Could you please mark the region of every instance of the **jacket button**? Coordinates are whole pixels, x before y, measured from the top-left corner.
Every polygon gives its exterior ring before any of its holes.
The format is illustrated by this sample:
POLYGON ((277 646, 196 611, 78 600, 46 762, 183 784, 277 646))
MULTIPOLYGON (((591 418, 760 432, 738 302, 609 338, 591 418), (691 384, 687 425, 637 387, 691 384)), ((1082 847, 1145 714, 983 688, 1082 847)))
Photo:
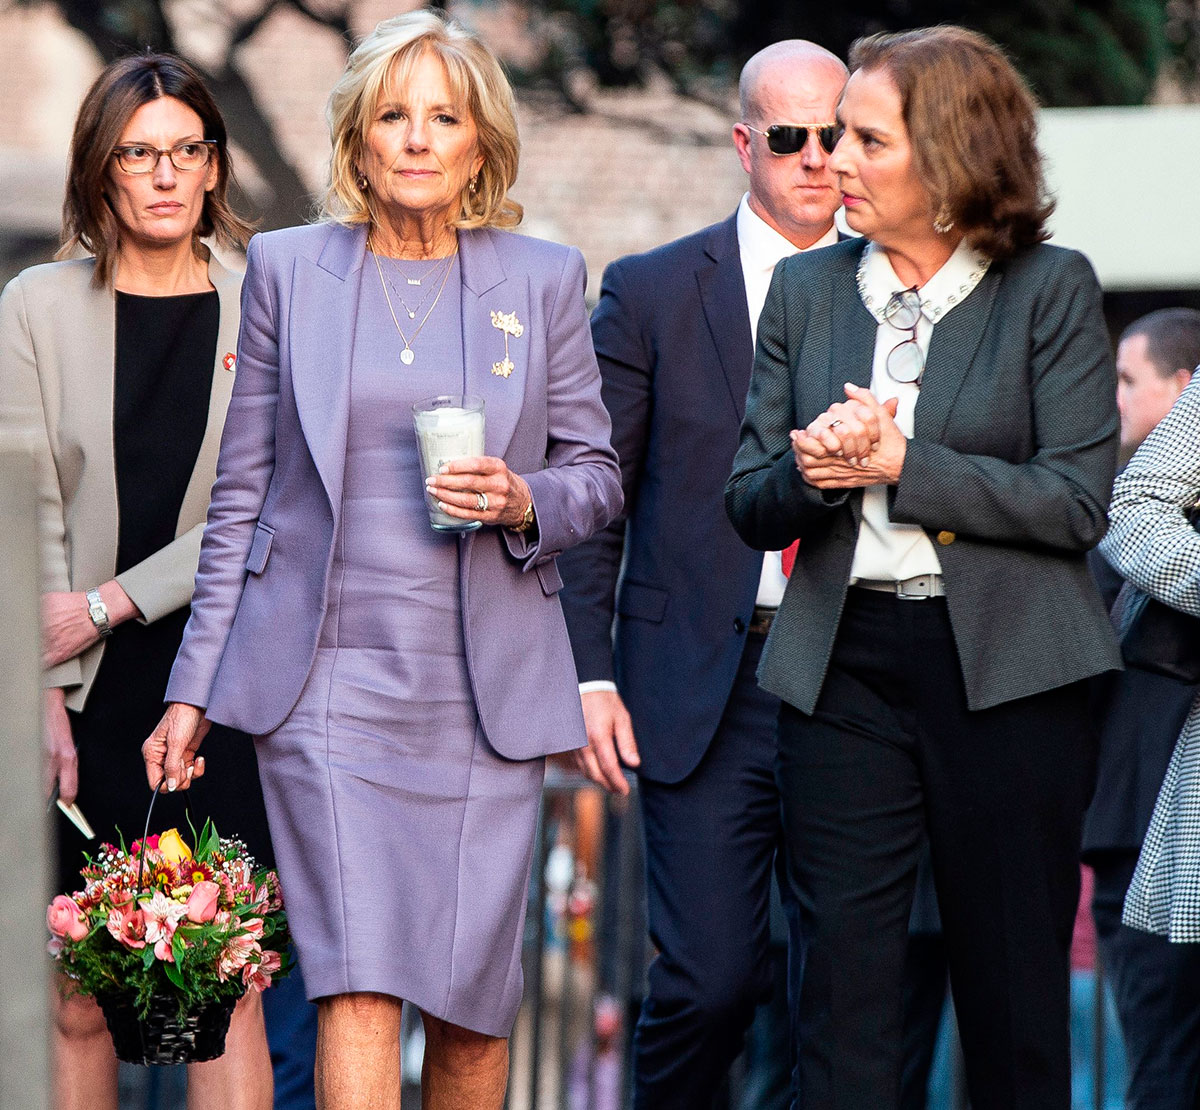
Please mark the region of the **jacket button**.
POLYGON ((745 630, 745 623, 740 617, 733 620, 733 628, 736 634, 742 634, 745 630))
POLYGON ((943 546, 947 546, 956 541, 956 535, 953 531, 943 530, 938 532, 936 538, 938 543, 943 546))

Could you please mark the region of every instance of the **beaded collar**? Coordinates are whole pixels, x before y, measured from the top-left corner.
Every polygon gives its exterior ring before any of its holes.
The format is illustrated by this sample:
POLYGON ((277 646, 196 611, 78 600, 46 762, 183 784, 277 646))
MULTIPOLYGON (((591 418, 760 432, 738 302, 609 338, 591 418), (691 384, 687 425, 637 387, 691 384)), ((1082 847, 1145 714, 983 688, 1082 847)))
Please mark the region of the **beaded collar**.
MULTIPOLYGON (((962 239, 950 257, 920 290, 922 313, 931 323, 937 323, 947 312, 967 298, 980 282, 990 266, 990 258, 971 247, 962 239)), ((885 251, 874 242, 868 242, 857 267, 856 282, 860 297, 865 307, 880 324, 885 322, 884 309, 892 295, 906 288, 896 276, 885 251)))

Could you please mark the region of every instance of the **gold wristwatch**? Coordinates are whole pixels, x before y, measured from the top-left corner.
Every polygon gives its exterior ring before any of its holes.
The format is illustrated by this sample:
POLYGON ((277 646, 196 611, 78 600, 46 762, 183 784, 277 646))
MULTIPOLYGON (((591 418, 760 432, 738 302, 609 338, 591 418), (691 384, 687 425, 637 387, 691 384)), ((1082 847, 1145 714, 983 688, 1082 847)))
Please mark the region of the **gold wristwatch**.
POLYGON ((523 515, 521 522, 510 529, 512 531, 519 534, 528 531, 532 526, 534 522, 534 508, 532 496, 523 515))

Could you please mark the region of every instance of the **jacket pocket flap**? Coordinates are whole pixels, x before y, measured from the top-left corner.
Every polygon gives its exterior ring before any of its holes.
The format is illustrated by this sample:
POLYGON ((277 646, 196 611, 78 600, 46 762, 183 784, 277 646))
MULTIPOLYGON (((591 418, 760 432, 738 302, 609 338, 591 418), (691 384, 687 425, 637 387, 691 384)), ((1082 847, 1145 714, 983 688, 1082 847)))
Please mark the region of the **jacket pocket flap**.
POLYGON ((266 565, 275 532, 268 526, 260 522, 256 526, 254 537, 244 568, 252 574, 261 574, 266 565))
POLYGON ((638 618, 657 623, 662 622, 669 594, 666 590, 634 582, 627 581, 622 586, 618 600, 618 611, 620 615, 638 618))

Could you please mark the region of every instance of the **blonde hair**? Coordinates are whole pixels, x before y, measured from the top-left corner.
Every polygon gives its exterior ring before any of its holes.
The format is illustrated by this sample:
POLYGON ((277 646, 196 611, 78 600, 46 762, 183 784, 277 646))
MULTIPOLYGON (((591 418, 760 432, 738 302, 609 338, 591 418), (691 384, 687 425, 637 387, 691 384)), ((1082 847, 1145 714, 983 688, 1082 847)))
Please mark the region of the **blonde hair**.
POLYGON ((327 110, 333 148, 330 167, 330 183, 320 209, 323 217, 348 226, 378 222, 371 195, 356 184, 365 138, 389 75, 404 87, 426 51, 443 63, 452 93, 474 119, 483 163, 473 189, 465 185, 460 196, 460 215, 450 225, 459 229, 517 226, 523 215, 522 207, 507 195, 517 176, 520 148, 515 111, 515 97, 497 58, 472 32, 430 10, 419 10, 382 21, 350 54, 344 73, 330 94, 327 110))

